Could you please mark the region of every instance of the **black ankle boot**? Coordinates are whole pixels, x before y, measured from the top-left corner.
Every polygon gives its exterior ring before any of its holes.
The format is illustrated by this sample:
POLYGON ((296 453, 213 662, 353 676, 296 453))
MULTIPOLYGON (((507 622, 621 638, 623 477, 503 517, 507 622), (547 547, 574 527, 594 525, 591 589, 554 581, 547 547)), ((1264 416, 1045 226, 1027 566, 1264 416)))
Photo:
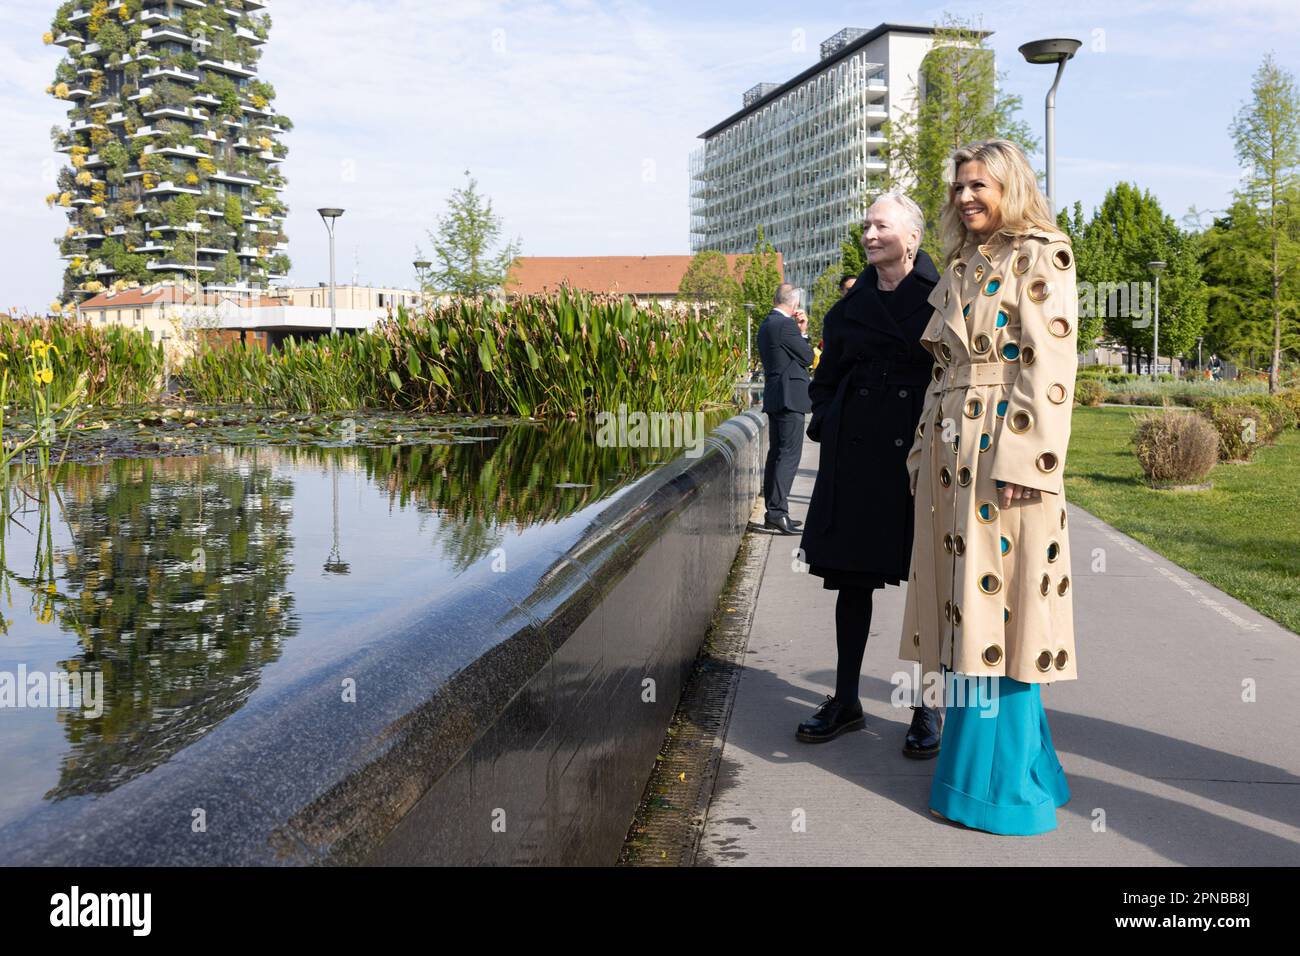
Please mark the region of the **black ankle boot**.
POLYGON ((935 757, 939 753, 943 718, 942 710, 932 707, 914 706, 911 723, 906 735, 903 753, 907 756, 919 759, 927 759, 935 757))
POLYGON ((811 743, 827 742, 844 733, 863 728, 865 724, 863 711, 860 702, 856 699, 847 703, 827 694, 827 699, 810 718, 799 725, 796 734, 798 740, 811 743))

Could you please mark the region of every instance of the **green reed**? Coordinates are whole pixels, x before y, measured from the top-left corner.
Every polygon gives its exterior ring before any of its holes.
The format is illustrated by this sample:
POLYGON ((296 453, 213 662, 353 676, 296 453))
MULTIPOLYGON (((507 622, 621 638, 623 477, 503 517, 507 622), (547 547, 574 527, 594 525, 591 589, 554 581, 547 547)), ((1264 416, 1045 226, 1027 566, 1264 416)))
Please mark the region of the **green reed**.
POLYGON ((743 364, 744 329, 707 310, 656 305, 641 309, 628 298, 592 295, 563 288, 556 294, 511 300, 463 299, 412 313, 403 308, 365 333, 289 343, 270 353, 246 346, 204 350, 187 362, 181 376, 189 399, 202 404, 241 403, 316 412, 368 408, 395 408, 440 413, 507 414, 540 418, 578 418, 625 404, 632 409, 671 411, 700 410, 727 404, 743 364))
MULTIPOLYGON (((109 405, 145 403, 157 397, 162 383, 164 363, 162 343, 154 343, 147 333, 113 325, 97 327, 69 318, 42 318, 27 317, 0 322, 0 353, 9 357, 0 361, 13 382, 20 381, 29 371, 28 359, 36 342, 53 347, 60 360, 52 367, 53 375, 48 393, 55 404, 62 404, 79 385, 84 376, 84 394, 80 400, 91 403, 109 405)), ((17 390, 10 398, 18 408, 31 408, 26 390, 17 390)))

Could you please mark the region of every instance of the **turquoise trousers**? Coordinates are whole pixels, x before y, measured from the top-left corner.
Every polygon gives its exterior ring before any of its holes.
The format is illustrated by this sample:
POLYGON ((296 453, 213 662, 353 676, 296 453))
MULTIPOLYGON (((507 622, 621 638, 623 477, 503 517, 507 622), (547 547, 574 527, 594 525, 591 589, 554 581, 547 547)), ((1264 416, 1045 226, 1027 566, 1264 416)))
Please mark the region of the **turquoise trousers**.
POLYGON ((982 678, 945 672, 946 707, 940 751, 931 788, 930 807, 947 818, 978 830, 1007 835, 1033 835, 1053 830, 1057 826, 1055 809, 1071 799, 1065 775, 1054 749, 1038 686, 1005 677, 982 678))

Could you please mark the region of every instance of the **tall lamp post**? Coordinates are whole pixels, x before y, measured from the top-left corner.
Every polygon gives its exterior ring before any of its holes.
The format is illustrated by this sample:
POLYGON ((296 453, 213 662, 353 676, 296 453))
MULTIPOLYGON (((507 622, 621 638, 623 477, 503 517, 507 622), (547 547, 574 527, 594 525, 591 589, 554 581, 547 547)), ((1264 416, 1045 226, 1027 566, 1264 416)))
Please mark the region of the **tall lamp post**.
POLYGON ((1166 267, 1166 262, 1157 260, 1149 262, 1148 266, 1155 275, 1154 308, 1153 348, 1152 365, 1152 379, 1156 380, 1158 375, 1159 330, 1160 302, 1160 274, 1166 267))
POLYGON ((417 260, 412 263, 416 270, 420 285, 420 301, 422 307, 425 303, 425 272, 430 268, 432 263, 426 260, 417 260))
POLYGON ((344 209, 330 207, 317 209, 328 231, 330 240, 330 270, 329 299, 331 319, 331 336, 337 335, 335 297, 335 224, 338 218, 344 214, 344 209))
POLYGON ((1081 45, 1081 41, 1068 38, 1055 38, 1028 42, 1020 46, 1019 51, 1030 64, 1057 64, 1055 78, 1046 98, 1045 152, 1048 202, 1052 216, 1056 216, 1057 209, 1055 199, 1055 132, 1054 128, 1055 96, 1065 64, 1075 53, 1081 45))

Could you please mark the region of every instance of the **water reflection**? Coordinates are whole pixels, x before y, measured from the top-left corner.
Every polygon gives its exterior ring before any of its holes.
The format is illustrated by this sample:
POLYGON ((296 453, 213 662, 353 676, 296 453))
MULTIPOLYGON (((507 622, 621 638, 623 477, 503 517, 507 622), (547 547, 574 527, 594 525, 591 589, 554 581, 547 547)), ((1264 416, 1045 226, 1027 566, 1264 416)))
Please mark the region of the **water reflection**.
POLYGON ((0 828, 37 811, 44 802, 103 794, 167 761, 244 706, 268 682, 287 683, 324 659, 354 652, 377 611, 461 574, 503 545, 581 512, 677 454, 673 449, 599 448, 590 427, 567 423, 472 429, 441 445, 371 448, 305 447, 230 448, 196 457, 65 466, 54 486, 41 486, 14 469, 0 503, 0 592, 6 599, 0 622, 0 675, 9 675, 10 700, 0 700, 0 764, 7 771, 0 792, 0 828), (101 714, 73 707, 23 706, 19 671, 103 673, 105 697, 101 714))

